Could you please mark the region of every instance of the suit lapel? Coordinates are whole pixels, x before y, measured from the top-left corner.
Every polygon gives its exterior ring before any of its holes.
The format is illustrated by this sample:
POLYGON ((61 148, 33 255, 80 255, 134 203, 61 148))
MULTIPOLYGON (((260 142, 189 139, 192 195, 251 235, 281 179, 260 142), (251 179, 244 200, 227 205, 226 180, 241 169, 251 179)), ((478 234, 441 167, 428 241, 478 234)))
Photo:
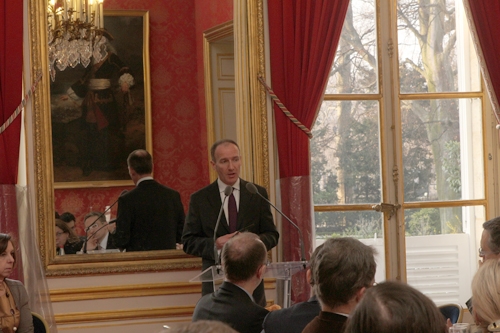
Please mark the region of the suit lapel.
POLYGON ((247 182, 240 178, 240 198, 238 214, 237 221, 237 230, 242 230, 245 226, 245 222, 249 214, 249 209, 253 209, 257 208, 251 205, 251 199, 252 195, 246 188, 247 182))

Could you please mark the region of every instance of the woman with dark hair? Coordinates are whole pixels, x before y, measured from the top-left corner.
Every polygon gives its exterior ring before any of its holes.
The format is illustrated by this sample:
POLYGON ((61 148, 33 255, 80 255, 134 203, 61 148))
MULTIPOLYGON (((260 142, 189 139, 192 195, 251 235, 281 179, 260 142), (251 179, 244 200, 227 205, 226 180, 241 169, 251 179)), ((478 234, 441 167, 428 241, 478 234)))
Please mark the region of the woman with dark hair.
POLYGON ((65 249, 64 250, 64 254, 75 254, 82 249, 83 244, 83 240, 80 239, 68 225, 67 223, 60 219, 56 219, 55 222, 56 244, 57 250, 57 254, 61 254, 61 248, 65 249))
POLYGON ((1 332, 18 333, 34 333, 32 314, 29 305, 29 301, 26 289, 20 281, 12 280, 7 278, 12 272, 16 262, 16 256, 14 243, 10 235, 6 234, 0 233, 0 277, 1 281, 0 286, 0 316, 1 320, 0 329, 1 332))
POLYGON ((441 313, 434 303, 426 296, 419 291, 404 283, 389 281, 377 285, 367 290, 348 320, 346 326, 344 333, 383 333, 387 332, 396 333, 443 333, 448 332, 446 321, 441 313))

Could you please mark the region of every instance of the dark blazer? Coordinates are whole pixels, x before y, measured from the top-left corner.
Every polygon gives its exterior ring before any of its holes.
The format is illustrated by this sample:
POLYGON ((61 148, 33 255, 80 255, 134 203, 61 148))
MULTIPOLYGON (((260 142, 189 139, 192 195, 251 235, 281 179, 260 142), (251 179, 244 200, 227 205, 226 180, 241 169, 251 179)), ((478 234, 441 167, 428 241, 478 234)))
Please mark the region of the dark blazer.
POLYGON ((20 313, 20 322, 16 332, 23 333, 33 333, 33 321, 31 312, 29 304, 29 300, 27 292, 24 286, 20 281, 8 279, 5 279, 5 282, 10 290, 16 306, 20 313))
POLYGON ((205 320, 215 320, 225 322, 240 333, 260 333, 262 328, 262 322, 269 311, 253 302, 246 292, 239 287, 229 282, 225 281, 215 293, 209 294, 202 297, 198 302, 193 313, 192 321, 205 320))
POLYGON ((342 333, 345 328, 345 324, 348 318, 346 316, 334 313, 329 312, 321 311, 319 315, 312 320, 304 329, 301 333, 342 333))
POLYGON ((129 251, 140 251, 174 249, 176 248, 176 243, 181 243, 181 238, 185 215, 180 196, 178 192, 159 183, 152 179, 142 181, 135 188, 119 197, 118 204, 116 231, 112 236, 116 247, 129 251))
MULTIPOLYGON (((217 181, 192 194, 182 236, 183 248, 186 253, 196 256, 202 257, 202 270, 203 270, 215 264, 214 253, 214 243, 213 239, 215 226, 222 202, 217 181)), ((269 204, 257 194, 251 194, 246 188, 247 181, 240 179, 240 198, 237 222, 237 230, 243 230, 257 234, 266 246, 268 251, 278 244, 279 234, 275 227, 269 204)), ((217 238, 229 233, 229 225, 223 213, 221 219, 217 233, 217 238)), ((258 304, 262 304, 262 300, 265 301, 263 282, 256 290, 256 292, 262 292, 262 297, 254 295, 255 299, 258 304)), ((214 291, 211 283, 203 283, 203 296, 214 291)), ((268 198, 267 192, 263 187, 256 185, 259 192, 266 198, 268 198)))
POLYGON ((263 321, 263 332, 268 333, 279 333, 283 332, 292 333, 300 333, 306 326, 310 322, 317 316, 319 315, 321 308, 316 296, 312 296, 307 302, 300 302, 288 308, 270 312, 263 321))

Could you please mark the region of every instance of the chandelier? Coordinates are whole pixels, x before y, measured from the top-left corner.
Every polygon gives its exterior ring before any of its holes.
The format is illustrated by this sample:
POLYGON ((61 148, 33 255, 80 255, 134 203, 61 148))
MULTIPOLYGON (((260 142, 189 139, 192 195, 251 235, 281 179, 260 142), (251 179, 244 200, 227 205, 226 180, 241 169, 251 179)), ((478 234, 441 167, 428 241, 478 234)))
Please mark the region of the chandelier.
POLYGON ((93 61, 98 63, 107 56, 106 45, 107 40, 106 35, 110 36, 104 29, 103 0, 48 0, 48 46, 49 70, 52 81, 55 81, 56 69, 63 71, 68 67, 75 68, 79 63, 86 67, 93 61))

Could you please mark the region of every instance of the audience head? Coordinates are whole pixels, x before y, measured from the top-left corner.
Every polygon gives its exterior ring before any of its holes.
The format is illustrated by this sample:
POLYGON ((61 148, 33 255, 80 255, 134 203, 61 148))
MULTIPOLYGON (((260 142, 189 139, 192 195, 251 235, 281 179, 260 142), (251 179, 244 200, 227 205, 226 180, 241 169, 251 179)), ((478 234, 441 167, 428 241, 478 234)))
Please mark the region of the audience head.
POLYGON ((473 314, 475 320, 481 327, 486 328, 487 326, 495 321, 500 320, 500 260, 488 260, 483 263, 476 273, 472 281, 472 292, 473 314))
POLYGON ((135 184, 138 180, 144 176, 150 175, 153 170, 153 165, 152 156, 146 150, 142 149, 138 149, 130 153, 128 157, 127 162, 129 173, 135 184))
POLYGON ((189 323, 180 327, 178 327, 172 330, 172 333, 239 333, 231 328, 228 324, 218 321, 205 320, 201 320, 195 322, 189 323))
POLYGON ((489 259, 500 259, 500 217, 497 217, 483 223, 483 230, 480 243, 479 256, 485 261, 489 259))
POLYGON ((403 283, 391 281, 387 281, 379 284, 367 290, 362 299, 355 309, 351 314, 346 326, 344 333, 384 333, 388 332, 395 333, 406 333, 410 332, 421 333, 445 333, 448 331, 444 317, 439 310, 431 300, 419 291, 403 283))
POLYGON ((78 236, 71 230, 68 224, 62 220, 61 219, 57 219, 56 218, 55 223, 56 246, 60 248, 60 247, 64 247, 64 245, 68 242, 72 243, 74 242, 78 242, 79 240, 78 236))
POLYGON ((338 306, 357 303, 363 294, 365 289, 373 286, 376 267, 374 256, 375 250, 371 247, 366 245, 354 238, 345 237, 343 238, 333 238, 329 239, 323 244, 323 248, 317 252, 313 271, 314 273, 314 290, 320 301, 323 309, 328 308, 332 309, 338 306))
POLYGON ((84 216, 84 224, 88 239, 92 237, 100 241, 105 237, 108 232, 107 226, 107 222, 105 216, 101 212, 93 211, 84 216))
POLYGON ((221 255, 222 264, 225 276, 228 281, 235 283, 249 281, 256 276, 259 283, 265 270, 265 266, 267 261, 267 251, 264 244, 257 235, 249 232, 244 232, 238 234, 227 241, 223 247, 221 255))
POLYGON ((210 151, 212 160, 210 163, 217 173, 220 180, 225 184, 231 186, 235 184, 239 177, 241 164, 241 159, 239 147, 235 141, 228 139, 224 139, 215 142, 212 146, 210 151))
POLYGON ((308 281, 311 286, 314 286, 314 276, 316 260, 318 254, 322 249, 324 245, 325 244, 321 244, 314 250, 310 258, 309 263, 309 268, 306 274, 307 278, 308 281))
POLYGON ((60 215, 60 219, 65 222, 66 222, 68 226, 71 230, 75 231, 75 223, 76 219, 74 215, 72 213, 68 212, 65 212, 60 215))
POLYGON ((6 278, 11 274, 13 269, 15 266, 16 260, 15 245, 11 235, 2 233, 0 233, 0 280, 4 280, 6 278))

